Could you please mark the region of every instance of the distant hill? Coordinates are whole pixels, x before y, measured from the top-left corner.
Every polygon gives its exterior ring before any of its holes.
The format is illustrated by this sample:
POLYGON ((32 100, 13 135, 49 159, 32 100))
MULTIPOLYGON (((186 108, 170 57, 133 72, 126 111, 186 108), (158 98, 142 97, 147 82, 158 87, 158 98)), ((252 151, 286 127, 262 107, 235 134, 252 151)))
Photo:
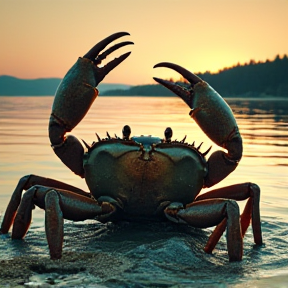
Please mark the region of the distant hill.
MULTIPOLYGON (((235 97, 239 96, 244 97, 262 97, 269 96, 288 97, 288 59, 286 54, 281 58, 278 54, 273 61, 259 62, 251 61, 242 65, 238 64, 232 67, 222 69, 217 72, 219 73, 211 73, 208 71, 204 73, 195 73, 200 77, 207 82, 224 97, 235 97)), ((112 90, 104 92, 103 94, 113 96, 117 95, 122 96, 174 96, 174 94, 164 87, 157 84, 134 86, 125 91, 120 89, 112 90)), ((176 82, 184 82, 181 78, 176 82)))
MULTIPOLYGON (((262 97, 269 96, 288 97, 288 59, 286 54, 281 58, 278 54, 273 61, 266 60, 265 62, 256 62, 252 60, 248 63, 242 64, 238 64, 232 67, 222 69, 215 73, 211 73, 208 71, 204 73, 195 73, 200 77, 207 82, 224 97, 262 97)), ((43 96, 54 95, 57 88, 61 80, 60 78, 25 79, 21 79, 4 75, 0 77, 0 96, 43 96)), ((132 86, 123 84, 111 84, 101 83, 98 87, 102 96, 176 96, 164 87, 157 84, 132 86)), ((184 80, 180 78, 179 80, 173 80, 179 82, 184 80)))
MULTIPOLYGON (((57 88, 61 80, 60 78, 51 78, 29 79, 21 79, 10 76, 4 75, 0 77, 0 96, 47 96, 54 95, 57 88)), ((128 89, 132 86, 123 84, 113 84, 101 83, 98 87, 101 92, 101 94, 105 91, 113 89, 121 89, 123 90, 128 89)))

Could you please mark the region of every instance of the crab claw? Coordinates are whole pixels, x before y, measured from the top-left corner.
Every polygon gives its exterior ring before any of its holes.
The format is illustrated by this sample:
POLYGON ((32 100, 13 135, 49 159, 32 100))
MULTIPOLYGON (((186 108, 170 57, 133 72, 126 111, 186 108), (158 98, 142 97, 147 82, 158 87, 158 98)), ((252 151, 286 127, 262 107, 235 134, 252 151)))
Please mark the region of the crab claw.
POLYGON ((52 114, 58 119, 67 127, 67 131, 71 131, 83 118, 98 95, 98 91, 96 88, 108 73, 128 57, 131 52, 126 53, 108 63, 103 67, 96 66, 111 53, 123 46, 134 43, 128 41, 117 44, 111 47, 100 55, 99 54, 105 47, 113 41, 123 36, 130 35, 126 32, 119 32, 114 34, 113 34, 96 44, 89 52, 85 54, 83 58, 80 57, 78 60, 66 74, 57 90, 52 109, 52 114))
POLYGON ((155 81, 167 88, 173 92, 177 95, 191 108, 193 99, 192 95, 193 87, 195 85, 198 83, 203 82, 203 80, 197 76, 179 65, 167 62, 163 62, 155 65, 153 68, 162 67, 170 68, 181 74, 183 77, 189 81, 191 85, 187 86, 185 86, 169 81, 154 77, 153 78, 155 81))
POLYGON ((109 62, 101 68, 97 66, 110 54, 121 47, 135 43, 128 41, 119 43, 109 48, 101 54, 99 54, 105 47, 113 41, 119 38, 130 34, 126 32, 119 32, 109 36, 98 43, 82 57, 79 57, 76 63, 72 66, 63 79, 56 92, 49 124, 49 135, 52 147, 57 155, 73 172, 83 177, 82 159, 83 153, 82 145, 75 137, 70 135, 65 138, 65 133, 71 131, 84 117, 92 104, 98 95, 97 85, 103 80, 106 75, 128 57, 131 52, 128 52, 109 62))
POLYGON ((154 68, 160 67, 164 67, 172 69, 181 74, 184 78, 188 80, 190 84, 180 83, 176 83, 157 78, 154 77, 154 80, 167 88, 183 99, 186 104, 192 109, 189 114, 195 121, 207 136, 216 144, 228 150, 228 154, 218 150, 212 154, 208 162, 210 173, 207 178, 205 185, 209 187, 219 182, 234 170, 237 166, 242 156, 242 141, 235 118, 231 109, 225 101, 210 85, 194 74, 182 67, 173 63, 163 62, 154 66, 154 68))
POLYGON ((154 77, 153 79, 179 96, 192 109, 190 115, 207 135, 213 142, 222 147, 227 140, 232 130, 237 126, 236 121, 230 108, 224 100, 210 85, 194 74, 180 66, 172 63, 164 62, 154 65, 154 68, 159 67, 165 67, 173 69, 179 73, 191 83, 185 86, 185 84, 175 83, 154 77))

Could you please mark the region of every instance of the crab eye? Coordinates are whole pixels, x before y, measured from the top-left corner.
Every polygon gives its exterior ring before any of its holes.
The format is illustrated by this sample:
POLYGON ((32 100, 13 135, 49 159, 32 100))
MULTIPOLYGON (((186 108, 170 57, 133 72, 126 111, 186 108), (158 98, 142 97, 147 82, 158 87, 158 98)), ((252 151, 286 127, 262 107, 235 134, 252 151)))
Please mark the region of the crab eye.
POLYGON ((124 140, 128 140, 130 136, 131 132, 131 129, 129 125, 125 125, 122 130, 123 138, 124 140))
POLYGON ((173 132, 171 128, 172 127, 168 127, 165 129, 164 136, 165 134, 165 139, 167 142, 171 141, 171 138, 173 134, 173 132))

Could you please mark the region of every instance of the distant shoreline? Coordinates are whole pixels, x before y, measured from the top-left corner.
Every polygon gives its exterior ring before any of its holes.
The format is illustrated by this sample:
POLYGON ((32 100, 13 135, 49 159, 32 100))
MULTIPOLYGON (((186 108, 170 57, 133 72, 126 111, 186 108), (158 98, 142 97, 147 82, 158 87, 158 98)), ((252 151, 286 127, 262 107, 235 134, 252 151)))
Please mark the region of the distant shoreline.
MULTIPOLYGON (((282 59, 278 54, 274 61, 259 62, 251 61, 242 65, 238 64, 232 67, 223 69, 216 73, 211 73, 208 71, 204 73, 195 73, 202 79, 211 85, 222 97, 227 98, 235 97, 236 98, 258 98, 265 99, 271 97, 279 97, 288 98, 288 82, 287 78, 288 72, 288 58, 285 54, 282 59)), ((0 78, 0 96, 45 96, 54 95, 57 88, 61 82, 61 78, 25 79, 20 79, 3 74, 0 78)), ((140 97, 175 97, 174 93, 161 85, 157 84, 136 85, 136 86, 112 83, 99 83, 98 88, 102 97, 109 96, 117 97, 121 96, 140 97)), ((185 79, 180 77, 180 79, 169 79, 169 81, 176 83, 185 89, 187 86, 185 79)))

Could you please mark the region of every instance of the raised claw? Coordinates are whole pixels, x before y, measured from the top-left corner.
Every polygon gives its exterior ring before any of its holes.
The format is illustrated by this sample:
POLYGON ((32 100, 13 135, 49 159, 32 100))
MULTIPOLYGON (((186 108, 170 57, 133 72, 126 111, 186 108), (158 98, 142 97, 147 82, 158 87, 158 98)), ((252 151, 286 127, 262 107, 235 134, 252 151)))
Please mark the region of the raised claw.
POLYGON ((231 109, 225 101, 210 85, 194 74, 179 65, 167 62, 162 62, 154 66, 154 68, 160 67, 164 67, 172 69, 181 74, 184 78, 188 80, 189 84, 175 83, 154 77, 154 80, 167 88, 183 99, 186 104, 192 109, 189 114, 195 121, 207 136, 216 144, 228 150, 228 154, 218 150, 212 154, 208 161, 209 169, 209 174, 205 182, 205 186, 209 187, 217 183, 223 179, 235 169, 242 156, 242 141, 235 118, 231 109))
POLYGON ((207 83, 197 76, 179 65, 167 62, 163 62, 154 66, 154 68, 161 67, 165 67, 170 68, 178 72, 191 83, 186 86, 183 85, 164 80, 158 78, 154 78, 157 82, 164 86, 182 98, 191 109, 190 115, 197 123, 209 138, 219 146, 223 147, 237 126, 237 124, 232 111, 222 97, 207 83))
POLYGON ((67 166, 76 174, 84 178, 84 172, 82 162, 83 153, 84 153, 82 145, 77 138, 71 135, 65 137, 66 132, 71 131, 83 118, 98 95, 97 85, 103 80, 106 75, 129 56, 131 52, 128 52, 109 62, 103 67, 96 66, 110 54, 121 47, 132 44, 134 42, 127 41, 119 43, 109 48, 101 54, 99 54, 105 47, 113 41, 119 38, 130 34, 126 32, 119 32, 111 35, 99 42, 82 57, 79 57, 76 63, 72 66, 63 79, 56 92, 49 124, 49 135, 52 147, 57 155, 62 161, 67 166))
POLYGON ((67 131, 71 131, 82 119, 88 111, 91 105, 97 96, 99 91, 96 88, 106 75, 113 69, 129 56, 131 52, 128 52, 113 60, 108 63, 103 67, 98 67, 97 64, 101 62, 108 55, 117 49, 126 45, 133 44, 133 42, 126 41, 115 45, 99 55, 100 51, 104 49, 108 44, 122 36, 129 35, 127 32, 120 32, 113 34, 101 41, 85 54, 83 58, 80 57, 67 73, 57 89, 52 109, 52 115, 59 121, 63 123, 67 129, 67 131))

